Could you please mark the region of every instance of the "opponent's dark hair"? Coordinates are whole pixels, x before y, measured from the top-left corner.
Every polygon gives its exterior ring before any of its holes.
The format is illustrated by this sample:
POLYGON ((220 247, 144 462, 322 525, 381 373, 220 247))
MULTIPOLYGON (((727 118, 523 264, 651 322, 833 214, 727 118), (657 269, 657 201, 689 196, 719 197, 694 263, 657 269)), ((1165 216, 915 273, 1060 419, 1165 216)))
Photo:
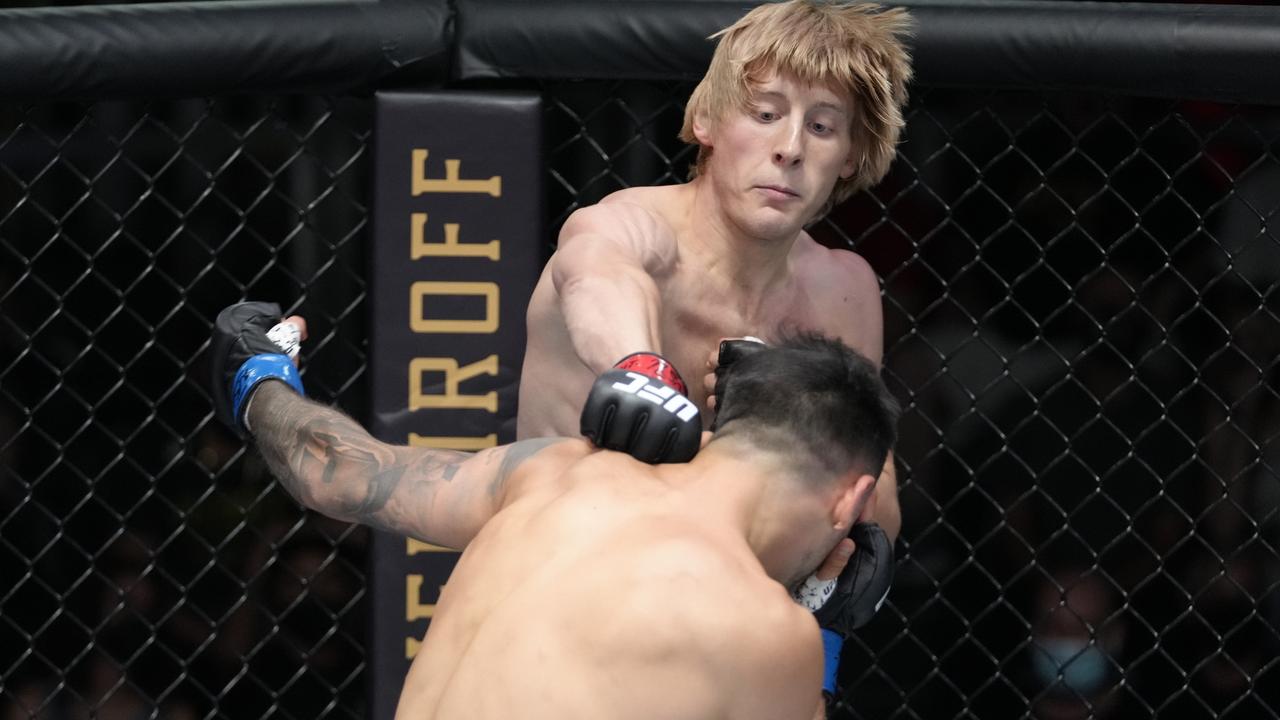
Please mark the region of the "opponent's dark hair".
POLYGON ((813 333, 798 333, 745 356, 717 373, 715 439, 741 437, 757 447, 782 454, 800 468, 834 477, 853 469, 877 477, 895 440, 900 407, 883 382, 874 363, 842 343, 813 333))

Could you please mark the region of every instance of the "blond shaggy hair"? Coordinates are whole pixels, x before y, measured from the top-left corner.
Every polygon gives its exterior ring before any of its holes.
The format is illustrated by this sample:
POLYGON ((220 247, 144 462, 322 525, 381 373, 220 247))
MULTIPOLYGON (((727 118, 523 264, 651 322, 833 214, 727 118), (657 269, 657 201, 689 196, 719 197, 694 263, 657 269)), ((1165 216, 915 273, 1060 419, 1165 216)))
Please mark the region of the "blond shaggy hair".
MULTIPOLYGON (((728 111, 749 109, 755 87, 775 71, 807 84, 824 85, 845 93, 852 101, 851 136, 857 159, 852 177, 838 179, 822 214, 857 191, 876 185, 885 175, 893 159, 904 122, 902 112, 911 75, 910 56, 902 41, 911 31, 911 18, 903 8, 886 10, 872 3, 823 2, 819 0, 792 0, 758 6, 735 23, 709 37, 719 41, 709 68, 688 102, 679 138, 688 144, 699 144, 692 130, 695 116, 713 125, 721 121, 728 111)), ((701 145, 690 179, 705 171, 712 149, 701 145)))

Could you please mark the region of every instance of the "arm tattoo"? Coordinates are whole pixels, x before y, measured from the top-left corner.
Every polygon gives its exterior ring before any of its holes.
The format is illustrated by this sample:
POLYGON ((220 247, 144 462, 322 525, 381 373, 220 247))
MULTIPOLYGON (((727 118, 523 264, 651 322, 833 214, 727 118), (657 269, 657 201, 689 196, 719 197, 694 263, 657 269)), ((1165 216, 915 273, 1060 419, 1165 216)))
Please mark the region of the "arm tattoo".
POLYGON ((508 447, 503 457, 497 473, 489 485, 488 491, 490 498, 499 498, 505 490, 507 482, 513 471, 528 458, 550 445, 560 442, 564 438, 540 438, 517 442, 508 447))
POLYGON ((281 484, 302 504, 330 516, 457 548, 504 503, 509 479, 526 460, 559 439, 534 439, 483 452, 479 456, 455 451, 395 446, 380 442, 344 414, 306 399, 279 383, 268 382, 257 388, 250 410, 255 441, 264 459, 281 484))
POLYGON ((342 413, 302 398, 278 383, 266 382, 256 391, 252 407, 255 441, 268 466, 284 487, 302 503, 323 513, 401 534, 413 534, 424 519, 421 509, 431 507, 439 483, 451 480, 468 453, 440 450, 408 453, 373 439, 363 428, 342 413))

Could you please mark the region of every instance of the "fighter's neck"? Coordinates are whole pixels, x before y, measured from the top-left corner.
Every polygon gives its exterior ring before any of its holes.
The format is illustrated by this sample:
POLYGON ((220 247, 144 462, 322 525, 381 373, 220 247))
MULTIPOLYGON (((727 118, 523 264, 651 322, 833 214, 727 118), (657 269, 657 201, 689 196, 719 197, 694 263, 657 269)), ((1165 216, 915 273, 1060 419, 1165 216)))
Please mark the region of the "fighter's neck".
POLYGON ((684 229, 680 238, 681 255, 698 263, 702 271, 746 292, 757 293, 786 280, 791 271, 790 260, 792 251, 802 234, 802 227, 780 237, 756 237, 734 224, 707 183, 695 179, 686 185, 688 191, 684 229))
MULTIPOLYGON (((795 536, 789 529, 805 525, 803 504, 790 504, 786 499, 795 493, 778 493, 777 469, 763 466, 747 454, 735 452, 731 449, 707 447, 692 462, 679 467, 674 483, 708 528, 720 528, 727 535, 739 537, 761 564, 765 573, 783 583, 795 574, 795 536)), ((664 466, 673 469, 678 466, 664 466)))

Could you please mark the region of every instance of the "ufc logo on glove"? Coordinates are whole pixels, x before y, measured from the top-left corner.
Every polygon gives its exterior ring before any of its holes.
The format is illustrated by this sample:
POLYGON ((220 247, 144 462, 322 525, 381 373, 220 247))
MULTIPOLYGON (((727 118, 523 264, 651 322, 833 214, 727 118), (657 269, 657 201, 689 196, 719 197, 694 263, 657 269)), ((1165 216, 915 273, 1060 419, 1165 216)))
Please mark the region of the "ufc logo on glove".
POLYGON ((659 355, 647 352, 631 354, 597 377, 584 404, 580 422, 581 433, 599 447, 625 452, 643 462, 686 462, 694 456, 700 447, 701 423, 697 406, 687 396, 687 387, 673 366, 659 355))
POLYGON ((683 422, 687 422, 697 416, 698 411, 695 405, 687 398, 671 387, 666 385, 658 386, 648 384, 651 378, 635 372, 627 371, 626 375, 631 379, 631 383, 615 382, 611 386, 617 390, 631 394, 660 406, 666 410, 673 413, 683 422))

